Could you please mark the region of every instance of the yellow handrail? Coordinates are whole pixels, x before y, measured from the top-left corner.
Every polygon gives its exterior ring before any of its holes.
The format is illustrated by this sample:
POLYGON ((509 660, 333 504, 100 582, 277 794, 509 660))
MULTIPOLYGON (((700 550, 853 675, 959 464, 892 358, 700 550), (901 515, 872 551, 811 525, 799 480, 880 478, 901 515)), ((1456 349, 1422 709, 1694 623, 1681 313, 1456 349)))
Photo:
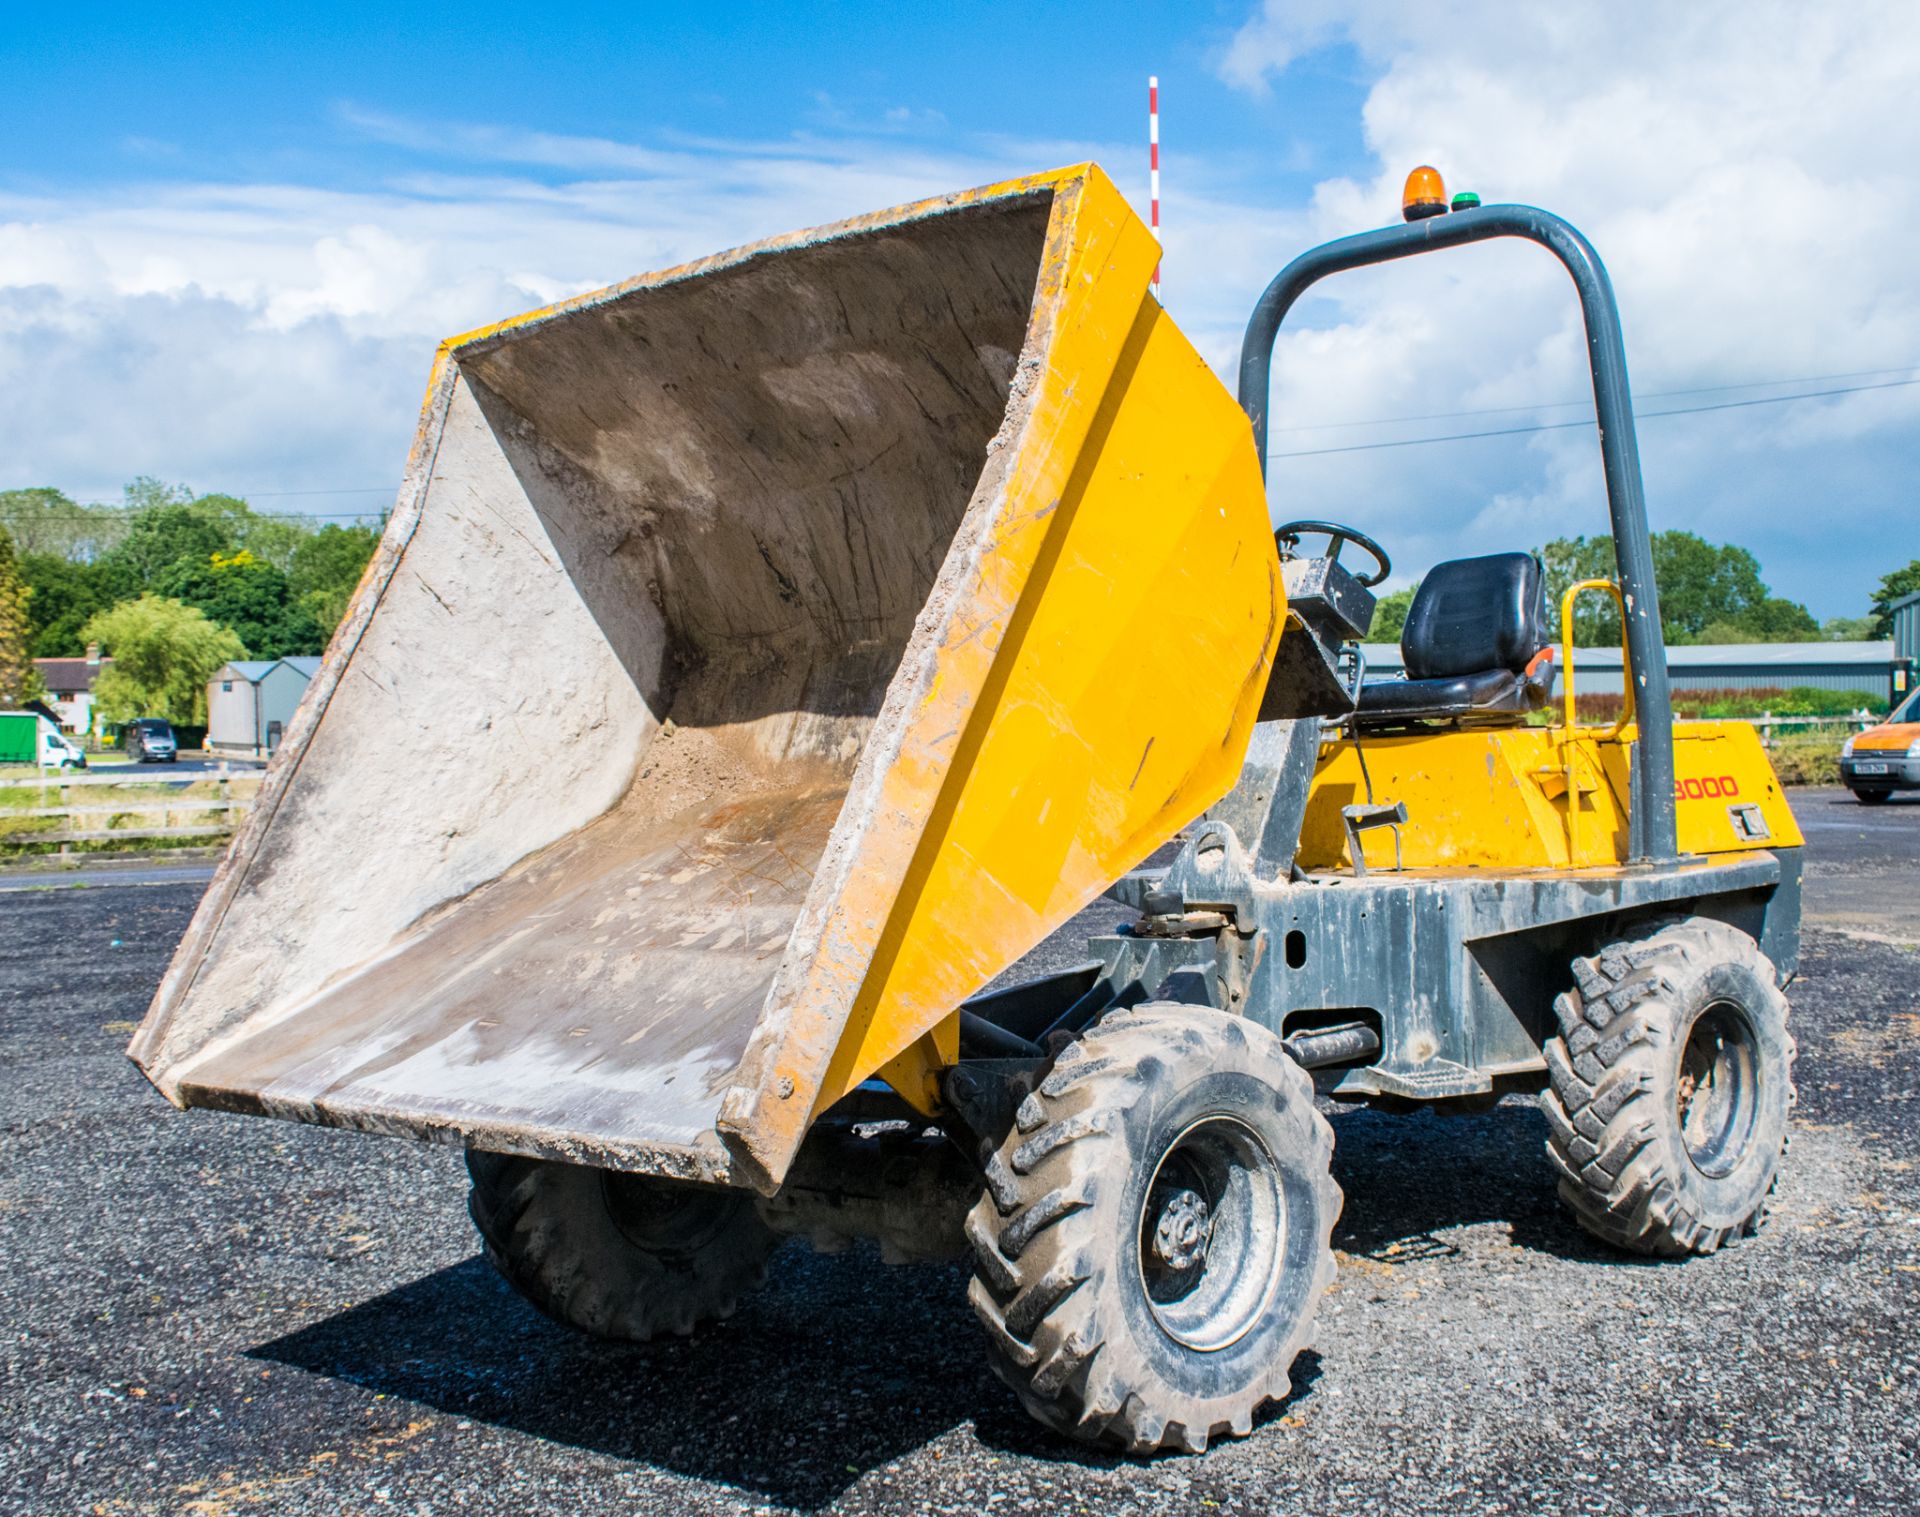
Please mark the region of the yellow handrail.
POLYGON ((1617 739, 1632 720, 1635 712, 1631 657, 1625 642, 1626 615, 1623 597, 1616 583, 1606 579, 1591 579, 1573 583, 1563 595, 1561 607, 1562 650, 1564 661, 1564 720, 1560 735, 1565 761, 1569 865, 1578 864, 1578 819, 1580 792, 1577 777, 1578 749, 1575 743, 1575 672, 1573 610, 1578 595, 1584 590, 1603 590, 1612 596, 1620 615, 1622 634, 1622 669, 1623 705, 1620 717, 1601 741, 1617 739))
POLYGON ((1564 667, 1564 729, 1570 734, 1575 726, 1575 700, 1573 610, 1576 597, 1585 590, 1603 590, 1610 594, 1619 612, 1622 632, 1622 666, 1623 706, 1621 716, 1602 740, 1616 739, 1631 722, 1635 713, 1632 663, 1625 639, 1626 615, 1623 597, 1617 585, 1608 579, 1589 579, 1574 583, 1564 593, 1561 606, 1562 647, 1564 667))

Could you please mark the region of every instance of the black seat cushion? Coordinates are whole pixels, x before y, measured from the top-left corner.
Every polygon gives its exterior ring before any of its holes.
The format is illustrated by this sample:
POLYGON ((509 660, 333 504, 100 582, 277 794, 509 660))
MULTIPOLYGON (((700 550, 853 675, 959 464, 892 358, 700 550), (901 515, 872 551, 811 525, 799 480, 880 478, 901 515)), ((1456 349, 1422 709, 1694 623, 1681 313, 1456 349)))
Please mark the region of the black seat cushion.
POLYGON ((1506 553, 1440 563, 1425 577, 1410 609, 1400 642, 1407 678, 1367 683, 1362 690, 1357 714, 1368 725, 1466 718, 1514 719, 1543 706, 1552 690, 1554 667, 1537 656, 1548 644, 1541 565, 1528 553, 1506 553))
POLYGON ((1496 669, 1522 672, 1547 639, 1541 566, 1531 554, 1515 552, 1445 562, 1435 566, 1419 586, 1403 629, 1401 645, 1408 680, 1444 678, 1496 669))
POLYGON ((1435 721, 1457 720, 1473 724, 1512 725, 1529 713, 1543 708, 1551 696, 1555 673, 1553 663, 1544 660, 1533 675, 1500 669, 1431 680, 1385 680, 1364 685, 1356 715, 1363 728, 1396 727, 1435 721))

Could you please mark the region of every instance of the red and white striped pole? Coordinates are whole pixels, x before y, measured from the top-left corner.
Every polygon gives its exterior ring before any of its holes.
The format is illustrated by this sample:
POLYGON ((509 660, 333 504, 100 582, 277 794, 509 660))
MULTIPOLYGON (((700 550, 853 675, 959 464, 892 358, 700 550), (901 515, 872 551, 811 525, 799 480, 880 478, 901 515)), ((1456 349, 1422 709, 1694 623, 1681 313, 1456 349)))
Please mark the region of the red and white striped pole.
MULTIPOLYGON (((1150 76, 1149 84, 1150 216, 1152 229, 1157 242, 1160 238, 1160 183, 1158 85, 1157 76, 1150 76)), ((1161 270, 1157 261, 1152 280, 1152 291, 1157 299, 1160 293, 1161 270)))

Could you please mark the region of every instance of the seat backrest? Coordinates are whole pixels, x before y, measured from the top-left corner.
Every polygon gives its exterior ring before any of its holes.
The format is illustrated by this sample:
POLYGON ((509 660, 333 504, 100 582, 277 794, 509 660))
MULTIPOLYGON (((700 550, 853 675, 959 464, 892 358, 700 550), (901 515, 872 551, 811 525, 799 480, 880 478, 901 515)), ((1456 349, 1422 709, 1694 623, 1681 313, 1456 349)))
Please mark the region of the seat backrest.
POLYGON ((1497 669, 1519 673, 1548 641, 1541 566, 1531 554, 1515 552, 1442 562, 1425 576, 1410 608, 1401 639, 1404 668, 1409 679, 1445 678, 1497 669))

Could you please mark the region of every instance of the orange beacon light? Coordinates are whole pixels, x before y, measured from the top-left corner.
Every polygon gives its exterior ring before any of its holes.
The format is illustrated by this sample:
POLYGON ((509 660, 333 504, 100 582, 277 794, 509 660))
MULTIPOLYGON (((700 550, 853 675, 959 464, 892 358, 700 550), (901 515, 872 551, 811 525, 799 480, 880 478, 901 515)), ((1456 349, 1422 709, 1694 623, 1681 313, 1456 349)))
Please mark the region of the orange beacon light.
POLYGON ((1403 217, 1410 222, 1446 213, 1449 208, 1443 181, 1438 169, 1422 164, 1408 175, 1403 193, 1403 217))

